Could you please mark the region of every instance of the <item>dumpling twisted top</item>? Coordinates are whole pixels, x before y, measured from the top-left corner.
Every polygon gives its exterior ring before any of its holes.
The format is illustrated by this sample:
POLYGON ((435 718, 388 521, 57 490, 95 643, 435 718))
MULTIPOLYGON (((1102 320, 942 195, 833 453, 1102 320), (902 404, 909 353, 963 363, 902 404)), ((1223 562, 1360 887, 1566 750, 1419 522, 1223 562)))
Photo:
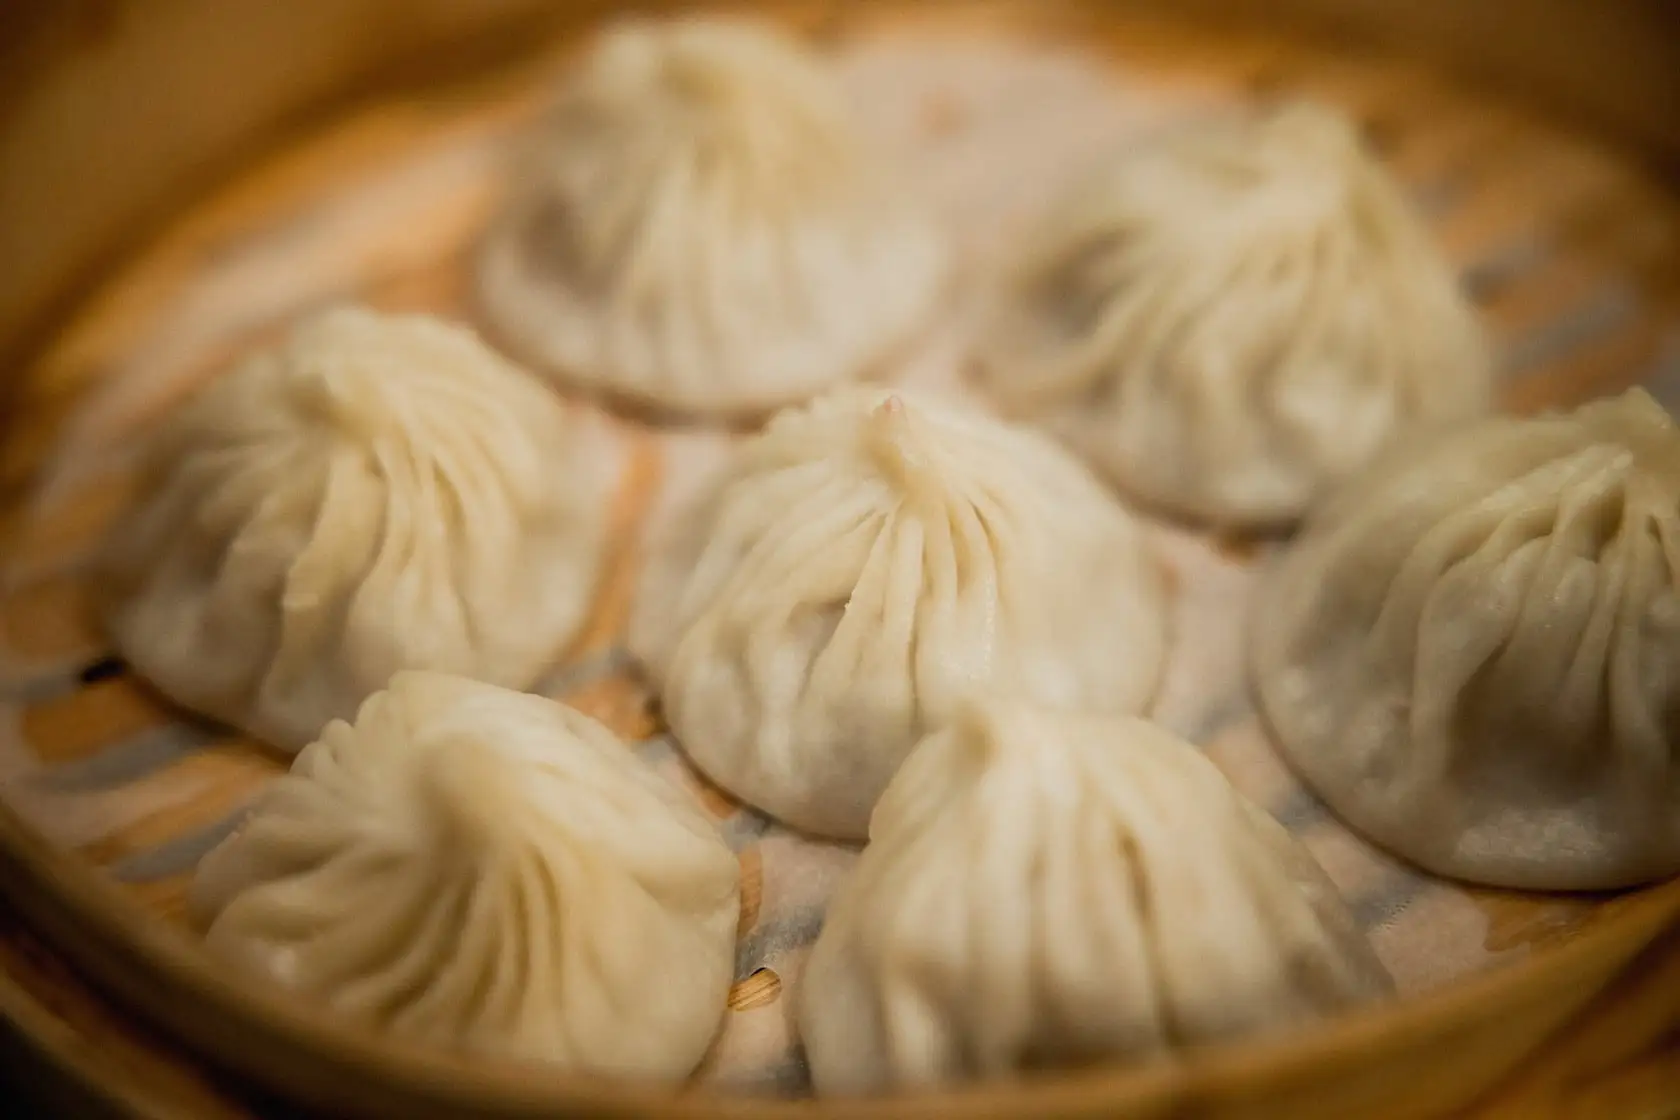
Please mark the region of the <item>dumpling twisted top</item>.
POLYGON ((1305 1023, 1387 993, 1392 984, 1321 869, 1276 822, 1241 797, 1194 747, 1142 719, 1063 713, 989 698, 967 706, 912 751, 878 803, 861 860, 831 903, 800 987, 799 1023, 817 1088, 823 1094, 869 1093, 1149 1055, 1287 1024, 1305 1023))
POLYGON ((279 345, 255 354, 170 416, 154 449, 134 513, 111 538, 106 554, 108 621, 119 646, 140 672, 177 700, 293 752, 405 667, 435 668, 520 687, 534 679, 579 626, 595 579, 604 528, 604 481, 592 443, 546 388, 487 348, 470 331, 427 318, 341 308, 303 322, 279 345))
POLYGON ((1489 418, 1389 452, 1327 501, 1267 580, 1250 638, 1257 694, 1288 758, 1329 804, 1384 845, 1439 873, 1521 889, 1602 889, 1632 885, 1680 870, 1680 429, 1643 389, 1560 415, 1489 418))
POLYGON ((655 552, 633 624, 630 643, 661 685, 664 711, 692 756, 719 784, 794 825, 822 833, 861 837, 875 799, 914 740, 978 691, 1020 694, 1057 707, 1137 711, 1153 694, 1166 647, 1163 579, 1133 519, 1079 464, 1048 440, 932 397, 872 388, 842 390, 776 418, 672 528, 655 552))
POLYGON ((943 272, 943 252, 931 226, 913 209, 857 132, 839 87, 801 47, 765 28, 726 20, 680 20, 660 24, 632 23, 609 32, 566 86, 554 111, 531 145, 526 174, 505 219, 486 245, 481 278, 487 310, 520 351, 566 379, 648 404, 690 412, 752 412, 798 400, 878 362, 926 313, 943 272))
POLYGON ((696 804, 645 766, 606 727, 555 702, 441 674, 404 671, 364 703, 353 725, 335 720, 263 797, 242 829, 201 861, 190 898, 214 952, 398 1034, 480 1053, 626 1076, 681 1078, 700 1060, 719 1022, 733 971, 739 864, 696 804))
POLYGON ((1489 402, 1491 362, 1477 319, 1398 184, 1364 151, 1351 122, 1327 109, 1298 103, 1258 115, 1191 125, 1129 151, 1075 186, 1026 247, 991 326, 983 375, 987 388, 1011 414, 1041 420, 1123 486, 1161 505, 1205 521, 1240 525, 1293 522, 1325 484, 1361 467, 1397 431, 1480 412, 1489 402))

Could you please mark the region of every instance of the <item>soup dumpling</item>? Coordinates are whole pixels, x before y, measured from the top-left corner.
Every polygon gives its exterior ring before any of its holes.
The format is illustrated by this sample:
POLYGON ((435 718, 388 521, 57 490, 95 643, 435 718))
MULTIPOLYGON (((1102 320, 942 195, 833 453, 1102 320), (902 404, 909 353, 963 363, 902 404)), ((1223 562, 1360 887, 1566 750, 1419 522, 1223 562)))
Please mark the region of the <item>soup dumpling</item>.
POLYGON ((922 323, 943 278, 942 240, 859 134, 834 78, 796 42, 768 28, 731 19, 626 23, 608 32, 569 80, 555 109, 533 140, 515 197, 485 245, 480 276, 482 302, 496 329, 519 354, 566 382, 667 411, 716 415, 758 413, 807 398, 832 384, 873 370, 922 323))
POLYGON ((1194 746, 1141 719, 1057 712, 989 699, 975 704, 918 744, 878 803, 866 849, 833 900, 800 982, 797 1021, 819 1095, 862 1095, 1171 1054, 1180 1048, 1309 1023, 1391 993, 1391 981, 1320 867, 1278 823, 1240 796, 1194 746))
POLYGON ((1680 873, 1680 433, 1664 409, 1641 389, 1558 415, 1490 418, 1388 454, 1327 502, 1261 588, 1251 634, 1253 678, 1261 705, 1288 760, 1334 810, 1384 846, 1439 874, 1524 889, 1600 889, 1631 885, 1680 873))
POLYGON ((549 700, 443 674, 410 671, 365 701, 353 724, 334 720, 263 795, 242 828, 203 859, 191 887, 190 902, 212 953, 394 1035, 477 1055, 636 1079, 681 1080, 699 1063, 721 1023, 734 966, 740 864, 695 802, 640 761, 612 732, 579 712, 549 700))
POLYGON ((652 556, 631 627, 631 647, 655 679, 668 723, 698 766, 727 790, 795 827, 826 835, 861 838, 876 799, 913 743, 976 693, 1007 692, 1057 707, 1115 712, 1139 711, 1152 696, 1166 651, 1164 578, 1135 521, 1080 464, 1051 441, 934 397, 850 387, 773 419, 687 510, 674 518, 652 556))
POLYGON ((1490 395, 1490 355, 1474 313, 1398 183, 1363 148, 1352 123, 1328 109, 1300 103, 1259 114, 1197 123, 1140 145, 1080 180, 1024 247, 986 333, 979 377, 1007 414, 1043 424, 1129 493, 1190 519, 1227 527, 1253 528, 1292 524, 1327 485, 1364 465, 1391 437, 1486 410, 1490 395))
POLYGON ((527 686, 558 656, 583 623, 600 566, 610 489, 597 439, 540 383, 490 350, 468 330, 427 317, 342 308, 307 319, 282 342, 251 356, 168 417, 151 453, 135 508, 107 542, 101 583, 106 621, 120 651, 145 678, 174 700, 293 753, 405 667, 443 670, 513 687, 527 686))

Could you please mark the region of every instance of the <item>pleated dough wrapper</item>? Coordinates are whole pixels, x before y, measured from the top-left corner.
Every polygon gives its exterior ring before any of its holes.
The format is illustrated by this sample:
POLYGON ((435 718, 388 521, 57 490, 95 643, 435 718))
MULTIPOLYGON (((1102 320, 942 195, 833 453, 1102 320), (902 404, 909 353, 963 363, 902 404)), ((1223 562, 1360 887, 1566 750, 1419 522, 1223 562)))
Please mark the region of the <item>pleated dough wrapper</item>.
POLYGON ((118 648, 142 675, 173 699, 293 753, 316 736, 329 719, 352 717, 361 701, 402 668, 435 668, 518 688, 532 682, 582 626, 600 564, 609 489, 598 438, 586 433, 543 384, 494 354, 468 330, 431 319, 343 308, 306 320, 280 345, 257 353, 171 415, 153 452, 134 511, 110 538, 104 561, 105 615, 118 648))
POLYGON ((522 184, 485 246, 479 283, 486 313, 519 353, 569 382, 662 409, 713 414, 760 412, 810 397, 831 383, 870 371, 908 338, 930 310, 945 272, 943 240, 859 135, 835 79, 797 43, 767 28, 729 20, 686 19, 661 23, 634 22, 609 32, 581 67, 531 146, 522 184))
POLYGON ((976 693, 1009 692, 1058 707, 1117 712, 1139 711, 1152 696, 1166 651, 1164 580, 1134 521, 1075 460, 1042 437, 929 397, 849 387, 773 421, 671 529, 652 557, 632 625, 631 646, 656 679, 667 720, 693 759, 717 784, 795 827, 826 835, 860 839, 877 798, 913 742, 976 693))
POLYGON ((870 845, 833 899, 799 986, 799 1026, 817 1090, 822 1095, 864 1094, 1002 1077, 1030 1069, 1141 1059, 1193 1045, 1303 1024, 1390 993, 1392 983, 1321 868, 1274 820, 1241 797, 1195 747, 1141 719, 1060 713, 996 700, 976 704, 917 746, 881 799, 870 828, 870 845))
POLYGON ((1253 677, 1262 707, 1293 766, 1340 815, 1381 844, 1432 871, 1469 880, 1527 889, 1594 889, 1626 886, 1680 872, 1680 436, 1666 412, 1641 389, 1561 415, 1490 419, 1387 456, 1329 502, 1261 589, 1252 637, 1253 677))
POLYGON ((1325 485, 1361 467, 1395 434, 1484 411, 1490 398, 1490 354, 1475 316, 1400 186, 1363 148, 1351 122, 1327 109, 1299 103, 1254 116, 1198 123, 1140 146, 1082 180, 1030 239, 986 333, 981 377, 1007 413, 1041 422, 1122 487, 1162 507, 1204 522, 1243 528, 1296 521, 1325 485))
POLYGON ((692 799, 641 763, 606 727, 554 701, 446 675, 404 671, 364 704, 353 726, 335 720, 265 794, 241 829, 203 859, 189 895, 212 952, 395 1035, 475 1054, 625 1078, 679 1080, 695 1069, 719 1026, 732 976, 738 909, 739 863, 692 799))

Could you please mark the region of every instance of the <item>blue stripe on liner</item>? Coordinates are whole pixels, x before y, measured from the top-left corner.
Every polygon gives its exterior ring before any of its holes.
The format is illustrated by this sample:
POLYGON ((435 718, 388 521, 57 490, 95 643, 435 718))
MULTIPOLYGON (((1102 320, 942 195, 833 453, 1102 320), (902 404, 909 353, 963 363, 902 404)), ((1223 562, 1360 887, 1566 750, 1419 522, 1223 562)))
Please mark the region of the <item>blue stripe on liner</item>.
POLYGON ((1203 751, 1209 742, 1254 714, 1247 692, 1247 681, 1242 679, 1232 693, 1206 706, 1188 719, 1163 723, 1167 728, 1203 751))
POLYGON ((1640 313, 1640 302, 1635 292, 1625 284, 1614 283, 1605 285, 1575 307, 1539 325, 1533 330, 1508 342, 1502 356, 1502 373, 1506 376, 1519 376, 1575 353, 1595 341, 1634 321, 1640 313))
POLYGON ((1478 260, 1466 264, 1460 271, 1460 284, 1466 295, 1474 301, 1485 301, 1496 297, 1522 276, 1543 266, 1555 256, 1554 248, 1545 241, 1530 235, 1524 235, 1501 246, 1478 260))
POLYGON ((763 967, 772 967, 772 957, 785 950, 801 948, 814 942, 821 928, 825 913, 823 909, 804 908, 797 914, 760 924, 738 943, 736 951, 735 977, 738 982, 763 967))
POLYGON ((715 1089, 725 1091, 732 1095, 748 1098, 777 1097, 811 1097, 812 1085, 808 1068, 802 1051, 795 1045, 784 1058, 767 1067, 757 1066, 738 1071, 717 1081, 715 1089))
POLYGON ((116 788, 157 771, 217 742, 222 735, 204 725, 179 723, 139 734, 87 757, 52 767, 30 776, 28 781, 39 790, 60 793, 84 793, 116 788))
POLYGON ((802 1048, 796 1046, 787 1059, 771 1067, 725 1082, 729 1090, 742 1095, 772 1095, 782 1097, 809 1097, 812 1092, 812 1084, 808 1067, 802 1048))
POLYGON ((627 649, 620 646, 603 651, 571 664, 559 666, 534 685, 529 691, 548 696, 563 699, 565 694, 631 666, 634 662, 627 649))
POLYGON ((1427 881, 1417 873, 1401 870, 1384 872, 1385 883, 1365 894, 1348 901, 1358 927, 1368 933, 1394 921, 1425 889, 1427 881))
POLYGON ((1291 790, 1284 800, 1272 814, 1279 824, 1293 834, 1325 820, 1330 816, 1328 806, 1313 793, 1304 787, 1298 786, 1291 790))
POLYGON ((1414 205, 1429 219, 1438 221, 1458 207, 1469 193, 1465 181, 1460 177, 1455 176, 1414 185, 1411 194, 1414 205))
POLYGON ((1400 858, 1367 843, 1366 847, 1378 862, 1372 883, 1347 900, 1360 929, 1369 931, 1389 924, 1434 882, 1425 873, 1400 858))
POLYGON ((144 882, 167 878, 193 871, 203 856, 234 832, 247 817, 247 807, 242 807, 216 823, 200 830, 171 840, 155 847, 129 855, 111 865, 108 870, 116 879, 126 882, 144 882))
POLYGON ((720 824, 720 831, 727 845, 734 851, 738 852, 756 842, 766 833, 773 823, 770 818, 756 809, 743 805, 742 809, 720 824))
POLYGON ((673 736, 669 734, 663 734, 631 744, 632 752, 645 763, 656 767, 680 757, 681 753, 673 736))
POLYGON ((0 680, 0 703, 5 703, 31 706, 51 702, 72 694, 83 686, 79 677, 80 667, 78 666, 47 671, 29 676, 0 680))
POLYGON ((1661 351, 1652 367, 1641 377, 1640 382, 1671 414, 1680 413, 1680 329, 1670 333, 1664 340, 1661 351))

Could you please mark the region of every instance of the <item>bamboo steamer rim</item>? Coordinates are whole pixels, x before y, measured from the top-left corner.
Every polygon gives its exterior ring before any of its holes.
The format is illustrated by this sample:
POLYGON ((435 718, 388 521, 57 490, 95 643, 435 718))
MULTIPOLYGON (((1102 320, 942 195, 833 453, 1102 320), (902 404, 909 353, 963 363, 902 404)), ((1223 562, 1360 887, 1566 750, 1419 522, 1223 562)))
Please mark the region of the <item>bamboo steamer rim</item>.
MULTIPOLYGON (((878 1116, 883 1102, 834 1100, 782 1101, 720 1096, 682 1095, 600 1079, 484 1065, 353 1026, 321 1007, 260 985, 242 985, 195 945, 161 923, 132 921, 133 905, 95 871, 62 851, 40 846, 14 811, 0 805, 0 879, 24 920, 67 951, 100 984, 226 1068, 266 1086, 288 1086, 309 1097, 335 1080, 331 1105, 351 1103, 359 1115, 380 1104, 403 1105, 403 1116, 466 1115, 485 1117, 660 1115, 676 1120, 878 1116)), ((1519 962, 1457 981, 1430 995, 1355 1011, 1319 1029, 1204 1048, 1185 1058, 1136 1068, 1112 1068, 895 1098, 896 1111, 962 1119, 1010 1114, 1100 1115, 1116 1107, 1259 1093, 1300 1084, 1349 1061, 1397 1056, 1467 1021, 1502 1018, 1574 988, 1590 991, 1680 921, 1680 880, 1622 898, 1617 912, 1567 941, 1519 962)))
MULTIPOLYGON (((1306 1091, 1331 1071, 1378 1067, 1449 1039, 1456 1030, 1524 1015, 1529 1009, 1573 998, 1577 1004, 1669 929, 1680 928, 1680 880, 1620 898, 1586 929, 1563 944, 1538 949, 1525 960, 1459 980, 1424 996, 1348 1014, 1318 1029, 1201 1049, 1181 1059, 1134 1068, 1109 1068, 877 1101, 782 1101, 694 1094, 680 1095, 598 1079, 476 1063, 349 1025, 326 1009, 276 990, 241 985, 199 947, 160 923, 134 921, 136 906, 96 869, 65 851, 44 844, 14 811, 0 803, 0 890, 20 916, 109 993, 219 1065, 269 1089, 289 1092, 305 1103, 369 1114, 389 1108, 405 1118, 654 1115, 669 1117, 875 1117, 886 1112, 956 1118, 1022 1114, 1109 1116, 1122 1107, 1134 1116, 1175 1114, 1192 1105, 1306 1091)), ((9 1014, 16 1002, 0 980, 0 1010, 9 1014)))

